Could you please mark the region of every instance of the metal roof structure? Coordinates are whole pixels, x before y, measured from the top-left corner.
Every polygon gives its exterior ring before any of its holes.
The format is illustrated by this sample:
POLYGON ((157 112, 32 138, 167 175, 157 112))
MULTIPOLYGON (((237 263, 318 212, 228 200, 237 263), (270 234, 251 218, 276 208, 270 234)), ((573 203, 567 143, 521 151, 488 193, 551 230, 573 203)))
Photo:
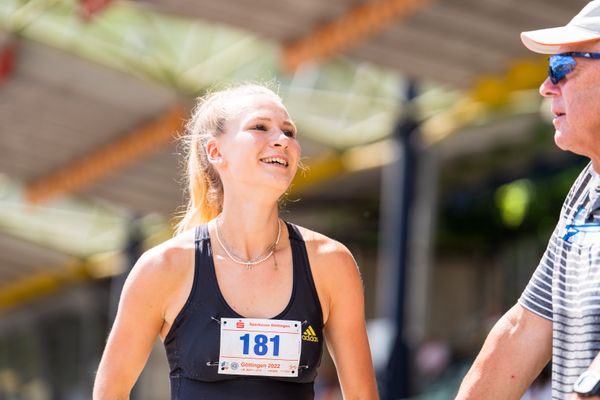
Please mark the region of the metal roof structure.
MULTIPOLYGON (((530 0, 455 0, 301 1, 187 0, 106 1, 106 9, 96 10, 87 23, 76 11, 93 3, 83 0, 5 0, 0 5, 0 206, 11 212, 0 212, 0 307, 28 296, 43 272, 62 270, 46 279, 46 288, 64 280, 63 272, 90 255, 120 247, 129 217, 122 210, 140 215, 156 212, 168 217, 184 202, 176 136, 189 112, 193 97, 214 83, 278 77, 281 94, 304 135, 303 148, 319 178, 306 178, 304 187, 347 170, 341 155, 346 149, 380 141, 388 137, 401 108, 402 76, 429 83, 421 98, 423 120, 449 109, 444 115, 464 115, 464 97, 489 94, 489 87, 479 82, 489 74, 520 84, 490 86, 501 91, 531 88, 541 78, 535 66, 520 68, 519 59, 528 55, 517 38, 521 30, 564 24, 586 1, 530 0), (56 207, 62 211, 63 202, 90 210, 99 220, 90 221, 78 215, 75 222, 56 217, 56 207), (75 243, 99 240, 103 233, 114 237, 96 248, 75 243), (48 222, 44 230, 32 225, 36 219, 48 222), (42 211, 28 205, 27 198, 42 204, 42 211), (10 300, 2 301, 1 293, 10 293, 10 300), (48 242, 38 232, 56 238, 48 242), (62 236, 56 233, 62 229, 71 232, 62 236), (112 220, 108 228, 100 221, 112 220)), ((455 126, 444 121, 429 125, 445 132, 455 126)))
POLYGON ((343 55, 354 61, 365 62, 388 68, 408 77, 468 88, 482 75, 505 73, 515 59, 532 56, 520 42, 518 35, 521 31, 566 24, 588 1, 532 0, 387 0, 373 1, 339 0, 332 1, 308 0, 298 2, 293 0, 271 1, 267 0, 248 2, 241 0, 225 0, 216 2, 209 0, 184 0, 175 2, 167 0, 145 0, 159 11, 188 16, 235 27, 257 34, 281 46, 282 62, 286 63, 285 57, 292 57, 304 47, 313 47, 302 58, 305 62, 316 56, 343 55))

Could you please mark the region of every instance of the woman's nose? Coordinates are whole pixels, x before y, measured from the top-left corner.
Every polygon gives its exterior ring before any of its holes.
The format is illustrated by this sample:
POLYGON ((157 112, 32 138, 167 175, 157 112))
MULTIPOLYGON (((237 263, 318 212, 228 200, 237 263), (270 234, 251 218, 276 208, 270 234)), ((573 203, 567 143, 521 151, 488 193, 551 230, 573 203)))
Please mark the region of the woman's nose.
POLYGON ((280 132, 279 135, 276 136, 276 138, 273 142, 273 146, 278 147, 283 147, 287 148, 288 146, 289 138, 284 132, 280 132))

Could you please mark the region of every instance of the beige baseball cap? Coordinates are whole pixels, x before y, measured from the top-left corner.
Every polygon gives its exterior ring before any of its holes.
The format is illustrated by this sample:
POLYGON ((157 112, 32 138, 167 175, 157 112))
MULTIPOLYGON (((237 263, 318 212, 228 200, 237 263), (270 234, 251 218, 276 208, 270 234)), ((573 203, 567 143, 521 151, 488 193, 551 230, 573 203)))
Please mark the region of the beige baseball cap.
POLYGON ((536 53, 549 54, 555 54, 559 52, 561 47, 600 40, 600 0, 593 0, 588 3, 569 23, 564 26, 537 30, 524 32, 521 33, 521 39, 526 47, 536 53))

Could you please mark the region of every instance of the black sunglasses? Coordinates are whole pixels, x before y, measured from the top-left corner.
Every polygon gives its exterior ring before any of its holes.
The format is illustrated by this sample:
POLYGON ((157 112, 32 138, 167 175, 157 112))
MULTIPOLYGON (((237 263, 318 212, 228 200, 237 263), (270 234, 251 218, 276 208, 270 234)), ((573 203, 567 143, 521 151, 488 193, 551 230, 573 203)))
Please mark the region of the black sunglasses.
POLYGON ((600 59, 600 53, 584 52, 569 52, 549 56, 549 71, 548 75, 552 83, 556 84, 566 77, 575 67, 576 63, 575 58, 600 59))

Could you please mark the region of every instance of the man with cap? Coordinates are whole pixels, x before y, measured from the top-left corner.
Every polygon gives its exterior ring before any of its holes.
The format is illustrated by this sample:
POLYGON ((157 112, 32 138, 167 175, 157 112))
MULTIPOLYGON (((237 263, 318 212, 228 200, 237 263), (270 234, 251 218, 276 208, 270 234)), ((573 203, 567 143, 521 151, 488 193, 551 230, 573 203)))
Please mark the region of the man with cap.
POLYGON ((521 38, 526 47, 537 53, 549 54, 549 75, 540 88, 540 95, 550 99, 555 131, 554 140, 559 148, 588 157, 591 161, 576 180, 563 205, 559 220, 540 263, 519 300, 494 326, 473 365, 462 382, 456 400, 489 399, 519 399, 546 364, 552 359, 552 396, 553 400, 593 399, 600 400, 600 139, 600 0, 590 1, 566 26, 521 33, 521 38))

